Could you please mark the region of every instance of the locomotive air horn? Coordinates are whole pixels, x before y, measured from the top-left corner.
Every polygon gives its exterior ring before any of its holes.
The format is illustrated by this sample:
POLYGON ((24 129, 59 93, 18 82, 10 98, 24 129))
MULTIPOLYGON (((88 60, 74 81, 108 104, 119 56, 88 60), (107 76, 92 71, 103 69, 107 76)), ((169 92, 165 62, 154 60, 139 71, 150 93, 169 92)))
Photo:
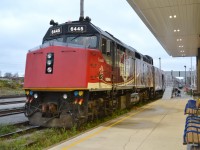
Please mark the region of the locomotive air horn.
POLYGON ((52 18, 50 21, 50 25, 57 26, 58 24, 58 22, 54 22, 54 20, 52 18))

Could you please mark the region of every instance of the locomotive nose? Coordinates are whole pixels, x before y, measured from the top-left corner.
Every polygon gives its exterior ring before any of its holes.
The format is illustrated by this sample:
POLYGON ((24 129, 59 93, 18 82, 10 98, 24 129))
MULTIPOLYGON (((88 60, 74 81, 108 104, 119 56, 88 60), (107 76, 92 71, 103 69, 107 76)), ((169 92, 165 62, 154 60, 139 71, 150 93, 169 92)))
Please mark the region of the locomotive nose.
POLYGON ((86 82, 87 74, 87 55, 88 51, 82 48, 73 48, 61 46, 50 46, 27 54, 27 59, 25 77, 24 88, 26 89, 41 90, 45 89, 58 90, 76 88, 87 88, 87 80, 86 82))

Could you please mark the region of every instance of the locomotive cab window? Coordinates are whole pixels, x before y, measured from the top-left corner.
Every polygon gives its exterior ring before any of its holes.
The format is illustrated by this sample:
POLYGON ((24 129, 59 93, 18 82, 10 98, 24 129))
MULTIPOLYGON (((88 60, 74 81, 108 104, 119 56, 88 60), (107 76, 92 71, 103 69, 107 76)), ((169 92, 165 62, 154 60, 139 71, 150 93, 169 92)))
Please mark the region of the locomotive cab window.
POLYGON ((66 42, 69 44, 73 44, 78 46, 82 46, 88 48, 97 48, 97 36, 91 35, 85 35, 87 36, 83 35, 75 35, 67 37, 66 42))

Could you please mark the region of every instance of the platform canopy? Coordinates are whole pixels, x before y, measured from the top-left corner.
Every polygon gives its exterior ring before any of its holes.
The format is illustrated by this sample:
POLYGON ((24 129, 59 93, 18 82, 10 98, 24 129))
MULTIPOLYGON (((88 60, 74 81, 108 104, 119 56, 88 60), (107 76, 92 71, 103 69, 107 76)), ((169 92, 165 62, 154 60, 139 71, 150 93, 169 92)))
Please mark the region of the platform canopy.
POLYGON ((200 0, 127 0, 128 2, 138 15, 161 44, 170 56, 177 57, 184 57, 197 56, 197 51, 200 46, 200 0))

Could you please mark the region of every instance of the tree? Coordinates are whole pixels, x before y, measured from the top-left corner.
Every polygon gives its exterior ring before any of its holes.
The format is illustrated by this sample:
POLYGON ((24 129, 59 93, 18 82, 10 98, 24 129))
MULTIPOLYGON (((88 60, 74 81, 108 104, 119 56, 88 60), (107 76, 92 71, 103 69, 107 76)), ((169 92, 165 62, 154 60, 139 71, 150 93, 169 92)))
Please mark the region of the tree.
POLYGON ((6 72, 4 75, 5 78, 10 78, 8 79, 12 78, 12 73, 6 72))
POLYGON ((16 78, 20 77, 19 76, 18 73, 16 73, 11 77, 16 78))

